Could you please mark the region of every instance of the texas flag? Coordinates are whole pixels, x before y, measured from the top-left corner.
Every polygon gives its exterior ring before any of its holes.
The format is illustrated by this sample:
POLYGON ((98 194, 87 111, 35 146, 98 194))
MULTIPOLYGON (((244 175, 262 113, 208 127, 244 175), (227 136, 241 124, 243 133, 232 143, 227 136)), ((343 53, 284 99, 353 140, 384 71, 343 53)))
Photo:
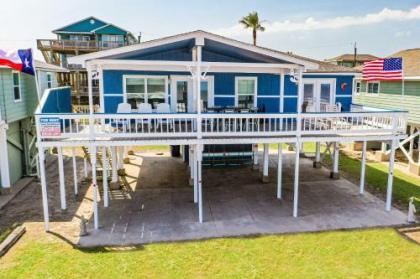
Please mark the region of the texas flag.
POLYGON ((32 75, 36 74, 35 73, 33 62, 31 49, 22 49, 15 51, 8 51, 1 49, 0 50, 0 65, 4 65, 16 70, 22 72, 32 75))

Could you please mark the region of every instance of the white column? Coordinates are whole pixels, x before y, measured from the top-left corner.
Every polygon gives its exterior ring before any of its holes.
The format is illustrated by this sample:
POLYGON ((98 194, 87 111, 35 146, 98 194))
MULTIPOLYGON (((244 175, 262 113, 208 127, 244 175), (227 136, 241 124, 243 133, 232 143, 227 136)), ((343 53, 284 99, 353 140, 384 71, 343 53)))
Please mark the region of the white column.
POLYGON ((112 146, 111 148, 112 166, 112 177, 111 182, 114 183, 118 182, 117 164, 117 153, 116 146, 112 146))
POLYGON ((198 202, 199 218, 199 222, 202 223, 203 223, 203 202, 202 183, 202 147, 203 149, 202 145, 197 145, 197 152, 196 158, 197 156, 197 162, 196 166, 197 171, 198 191, 198 202))
POLYGON ((395 150, 396 148, 398 143, 396 138, 395 137, 392 141, 391 146, 391 150, 389 158, 389 168, 387 185, 386 204, 386 211, 390 211, 391 209, 392 201, 393 181, 394 170, 395 150))
POLYGON ((117 148, 118 152, 118 169, 124 169, 124 149, 123 147, 119 147, 117 148))
POLYGON ((330 177, 334 179, 338 179, 339 177, 338 166, 339 168, 339 143, 337 142, 335 142, 333 148, 333 168, 330 177))
MULTIPOLYGON (((413 155, 414 143, 414 138, 412 138, 409 142, 409 155, 412 159, 413 155)), ((410 128, 410 135, 414 134, 415 131, 414 126, 411 125, 410 128)), ((419 149, 420 151, 420 148, 419 149)), ((420 161, 420 158, 419 159, 420 161)))
POLYGON ((320 153, 321 148, 321 144, 320 142, 316 142, 315 159, 313 166, 315 168, 320 168, 321 166, 321 151, 320 153))
POLYGON ((49 231, 49 215, 48 202, 47 187, 46 180, 45 161, 45 157, 44 148, 40 147, 38 147, 38 153, 40 169, 40 175, 41 185, 42 197, 44 224, 45 231, 49 231))
POLYGON ((109 203, 108 186, 108 164, 106 148, 104 145, 102 148, 102 155, 103 177, 103 193, 104 199, 103 204, 104 202, 104 207, 108 207, 109 203))
POLYGON ((7 133, 7 124, 3 121, 1 119, 1 110, 0 112, 0 152, 1 156, 0 161, 0 170, 1 182, 2 188, 6 189, 10 189, 11 185, 10 178, 9 159, 8 154, 7 133))
POLYGON ((97 195, 98 193, 96 169, 97 160, 96 157, 96 146, 92 146, 90 154, 91 154, 92 174, 92 180, 93 194, 92 192, 93 198, 93 203, 94 223, 94 229, 98 229, 99 225, 98 210, 98 199, 97 195))
POLYGON ((75 147, 72 147, 72 156, 73 172, 74 190, 74 194, 77 195, 78 195, 78 186, 77 171, 76 156, 75 147))
POLYGON ((58 147, 57 149, 58 153, 58 159, 59 179, 59 184, 60 194, 61 208, 62 210, 66 210, 67 206, 66 205, 66 195, 65 184, 64 171, 63 160, 62 147, 58 147))
POLYGON ((88 176, 88 172, 87 159, 88 158, 84 157, 84 177, 87 178, 88 176))
POLYGON ((268 180, 269 161, 269 144, 266 143, 262 146, 264 146, 263 155, 263 182, 267 182, 268 180))
POLYGON ((293 209, 293 217, 297 217, 298 215, 298 208, 299 188, 299 168, 300 150, 300 146, 299 142, 296 143, 295 154, 295 164, 294 183, 294 190, 293 209))
POLYGON ((258 169, 258 144, 254 144, 253 147, 253 154, 254 158, 253 167, 254 169, 258 169))
POLYGON ((381 152, 386 152, 387 150, 387 144, 384 142, 382 142, 381 145, 381 152))
POLYGON ((360 179, 360 186, 359 193, 362 194, 364 193, 365 183, 365 174, 366 160, 366 156, 367 142, 365 141, 363 141, 362 152, 361 170, 360 179))
POLYGON ((198 171, 197 167, 198 163, 197 164, 198 158, 198 149, 199 149, 197 145, 194 146, 193 155, 193 169, 194 175, 193 179, 194 189, 194 203, 198 203, 199 194, 198 193, 198 171))
POLYGON ((284 144, 280 143, 278 145, 278 150, 277 169, 277 199, 282 199, 282 149, 283 145, 284 144))

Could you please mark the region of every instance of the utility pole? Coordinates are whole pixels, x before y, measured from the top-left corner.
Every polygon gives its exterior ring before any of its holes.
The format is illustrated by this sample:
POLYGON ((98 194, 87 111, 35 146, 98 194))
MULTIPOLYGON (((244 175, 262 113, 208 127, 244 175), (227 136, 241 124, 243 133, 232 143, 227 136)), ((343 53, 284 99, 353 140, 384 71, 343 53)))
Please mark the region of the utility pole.
POLYGON ((356 67, 357 57, 357 42, 354 42, 354 54, 353 63, 353 67, 356 67))

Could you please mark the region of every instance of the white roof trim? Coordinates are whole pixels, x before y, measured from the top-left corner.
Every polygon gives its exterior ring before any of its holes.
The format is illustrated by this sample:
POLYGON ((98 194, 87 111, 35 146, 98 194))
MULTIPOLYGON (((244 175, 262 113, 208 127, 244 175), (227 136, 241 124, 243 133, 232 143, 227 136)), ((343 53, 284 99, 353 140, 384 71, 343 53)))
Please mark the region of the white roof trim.
POLYGON ((318 64, 306 60, 293 57, 277 51, 251 45, 238 41, 217 35, 199 30, 191 32, 149 41, 142 43, 123 47, 106 50, 88 54, 71 57, 68 60, 69 64, 76 64, 85 65, 86 61, 129 52, 150 48, 179 41, 198 38, 205 38, 234 46, 239 48, 286 61, 304 66, 307 69, 318 69, 318 64))

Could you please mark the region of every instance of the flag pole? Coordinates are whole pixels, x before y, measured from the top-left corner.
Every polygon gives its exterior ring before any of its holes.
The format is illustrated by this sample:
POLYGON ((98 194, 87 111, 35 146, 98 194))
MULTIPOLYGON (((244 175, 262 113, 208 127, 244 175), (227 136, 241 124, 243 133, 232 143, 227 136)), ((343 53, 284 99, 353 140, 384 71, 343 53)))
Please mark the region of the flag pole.
POLYGON ((402 56, 401 58, 401 62, 402 78, 402 96, 406 95, 405 94, 405 82, 404 67, 404 61, 402 56))

